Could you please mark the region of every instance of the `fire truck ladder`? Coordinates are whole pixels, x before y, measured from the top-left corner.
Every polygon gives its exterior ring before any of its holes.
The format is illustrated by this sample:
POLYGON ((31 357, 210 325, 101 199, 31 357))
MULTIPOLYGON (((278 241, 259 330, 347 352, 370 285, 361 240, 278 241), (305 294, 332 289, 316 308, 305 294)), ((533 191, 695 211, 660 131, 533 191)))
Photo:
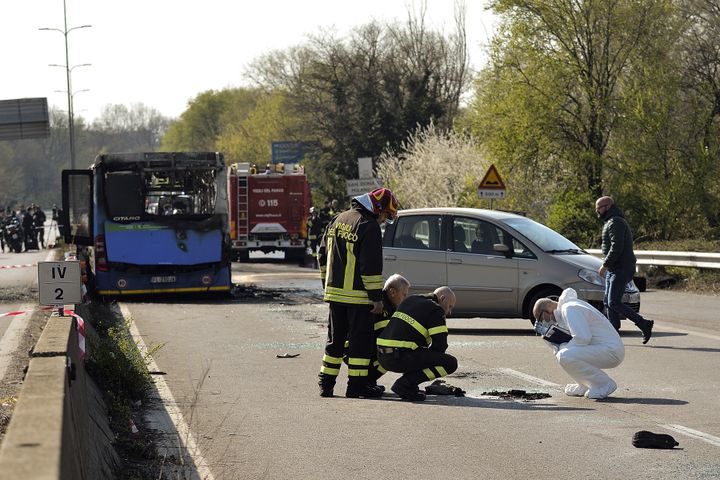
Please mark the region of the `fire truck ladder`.
POLYGON ((237 221, 238 223, 237 227, 238 237, 243 237, 247 238, 249 234, 248 228, 249 222, 248 216, 249 212, 248 203, 248 176, 238 176, 238 217, 237 221))

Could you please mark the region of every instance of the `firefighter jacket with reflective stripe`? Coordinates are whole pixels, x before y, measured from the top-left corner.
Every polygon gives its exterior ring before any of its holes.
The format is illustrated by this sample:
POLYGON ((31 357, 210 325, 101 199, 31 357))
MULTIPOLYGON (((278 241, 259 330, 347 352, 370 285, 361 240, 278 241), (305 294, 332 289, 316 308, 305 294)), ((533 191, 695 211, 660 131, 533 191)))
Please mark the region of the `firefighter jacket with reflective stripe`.
POLYGON ((390 301, 385 290, 382 290, 382 301, 383 307, 381 315, 375 315, 374 329, 375 337, 379 336, 382 332, 389 322, 391 317, 395 311, 395 308, 390 301))
POLYGON ((327 227, 320 247, 318 261, 321 273, 324 277, 324 301, 354 305, 370 305, 375 301, 380 301, 384 280, 382 276, 382 240, 380 226, 377 222, 377 216, 367 210, 354 200, 351 208, 335 217, 327 227))
POLYGON ((433 294, 413 295, 407 297, 399 306, 390 319, 389 323, 377 339, 377 345, 387 347, 416 349, 420 347, 428 347, 432 350, 444 353, 447 348, 448 329, 446 325, 444 309, 439 305, 437 296, 433 294))

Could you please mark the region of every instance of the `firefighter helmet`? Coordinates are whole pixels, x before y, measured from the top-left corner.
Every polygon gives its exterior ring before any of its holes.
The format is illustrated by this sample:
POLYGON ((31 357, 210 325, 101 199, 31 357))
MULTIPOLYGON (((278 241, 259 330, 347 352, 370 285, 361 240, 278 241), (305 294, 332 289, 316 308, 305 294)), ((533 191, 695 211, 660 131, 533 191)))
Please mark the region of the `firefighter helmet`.
POLYGON ((379 215, 383 212, 387 214, 388 220, 391 224, 397 217, 397 213, 399 205, 397 200, 392 191, 386 188, 378 188, 368 194, 372 203, 373 213, 379 215))

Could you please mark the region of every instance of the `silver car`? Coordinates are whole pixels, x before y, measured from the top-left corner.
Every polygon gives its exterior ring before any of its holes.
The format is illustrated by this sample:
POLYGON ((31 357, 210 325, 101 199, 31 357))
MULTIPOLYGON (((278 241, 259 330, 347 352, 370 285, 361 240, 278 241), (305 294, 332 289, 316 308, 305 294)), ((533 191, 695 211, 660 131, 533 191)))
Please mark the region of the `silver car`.
MULTIPOLYGON (((441 285, 448 285, 456 292, 457 300, 453 315, 459 317, 473 317, 532 318, 532 307, 538 298, 560 294, 564 288, 574 288, 579 296, 599 309, 603 310, 604 279, 597 272, 602 260, 592 256, 555 231, 526 217, 501 211, 465 208, 425 208, 399 211, 396 223, 386 226, 383 239, 383 276, 400 273, 412 283, 411 293, 426 293, 441 285)), ((631 281, 622 300, 637 312, 640 307, 640 293, 631 281)))

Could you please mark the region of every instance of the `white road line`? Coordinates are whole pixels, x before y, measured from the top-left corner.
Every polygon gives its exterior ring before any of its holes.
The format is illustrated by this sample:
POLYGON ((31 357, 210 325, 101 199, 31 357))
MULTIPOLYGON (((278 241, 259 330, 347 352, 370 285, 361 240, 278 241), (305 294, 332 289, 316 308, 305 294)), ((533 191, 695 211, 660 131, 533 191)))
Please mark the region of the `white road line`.
MULTIPOLYGON (((28 328, 33 312, 37 304, 34 303, 30 304, 22 304, 17 311, 24 311, 28 313, 10 317, 10 323, 8 327, 0 340, 0 379, 3 379, 7 371, 9 365, 28 328)), ((50 261, 54 258, 55 252, 51 249, 47 255, 45 261, 50 261)), ((34 283, 37 285, 37 278, 34 283)))
MULTIPOLYGON (((167 384, 162 376, 154 376, 155 384, 163 404, 177 432, 178 441, 184 443, 185 450, 190 457, 197 470, 197 477, 193 475, 193 479, 214 480, 214 477, 209 468, 176 402, 167 384)), ((159 371, 159 370, 153 358, 147 354, 148 350, 146 345, 136 325, 132 319, 132 316, 125 305, 120 304, 121 311, 123 316, 130 326, 130 331, 141 353, 147 360, 148 368, 152 371, 159 371)), ((166 448, 172 448, 172 445, 165 445, 166 448)))
POLYGON ((560 385, 519 371, 509 368, 498 368, 497 371, 537 384, 541 386, 549 387, 554 388, 565 388, 560 385))
POLYGON ((32 315, 35 304, 24 304, 19 307, 18 311, 26 311, 27 313, 11 317, 9 326, 0 340, 0 379, 3 379, 18 347, 24 336, 32 315))
POLYGON ((703 441, 710 444, 714 446, 720 447, 720 438, 715 436, 686 427, 681 425, 673 424, 660 424, 659 426, 666 429, 703 441))
POLYGON ((687 334, 701 337, 720 341, 720 336, 704 333, 686 329, 681 329, 668 326, 663 324, 659 326, 662 328, 657 331, 661 332, 666 330, 679 333, 683 333, 687 334))

